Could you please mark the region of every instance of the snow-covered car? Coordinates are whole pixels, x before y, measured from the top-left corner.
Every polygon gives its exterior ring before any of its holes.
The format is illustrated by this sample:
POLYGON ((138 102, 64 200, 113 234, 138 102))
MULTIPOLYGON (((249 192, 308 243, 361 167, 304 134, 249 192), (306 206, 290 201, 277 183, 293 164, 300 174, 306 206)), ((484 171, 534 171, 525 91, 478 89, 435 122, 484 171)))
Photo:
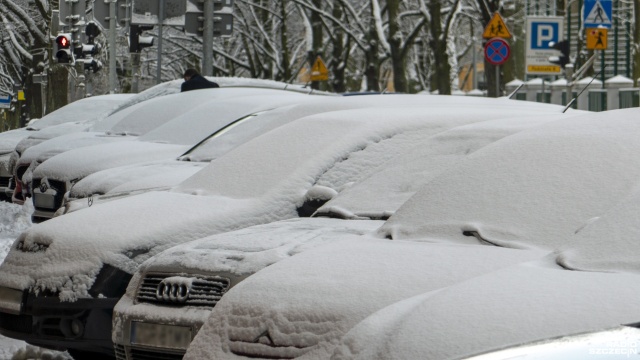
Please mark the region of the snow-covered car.
MULTIPOLYGON (((583 333, 555 337, 485 353, 467 358, 464 360, 505 360, 517 358, 521 359, 552 360, 583 359, 587 357, 595 357, 606 360, 619 359, 627 359, 640 353, 640 323, 630 323, 615 327, 583 333)), ((638 318, 636 315, 629 318, 638 318)))
MULTIPOLYGON (((640 147, 634 139, 640 134, 640 124, 633 120, 638 116, 638 109, 601 113, 587 113, 533 127, 490 144, 466 157, 463 163, 433 179, 407 201, 376 231, 377 239, 388 239, 389 247, 402 242, 403 252, 413 253, 424 246, 471 247, 481 251, 491 248, 508 248, 546 252, 548 256, 538 262, 499 271, 507 277, 513 276, 514 282, 497 276, 493 287, 503 290, 489 301, 486 292, 468 291, 458 297, 466 299, 464 315, 457 318, 456 300, 448 299, 442 302, 451 307, 434 310, 443 314, 426 333, 437 333, 438 341, 430 342, 425 348, 443 348, 439 344, 447 339, 451 348, 464 349, 446 331, 447 324, 454 323, 472 341, 483 344, 469 325, 484 322, 484 306, 494 300, 496 313, 514 298, 518 308, 514 312, 528 317, 529 308, 522 305, 528 297, 539 304, 545 303, 545 297, 562 301, 572 290, 566 285, 581 278, 592 279, 597 285, 609 283, 604 292, 622 286, 635 277, 628 275, 615 276, 570 273, 554 263, 555 253, 561 250, 564 258, 585 241, 571 241, 576 232, 635 193, 639 186, 640 162, 636 155, 640 147), (538 284, 529 292, 514 286, 517 277, 522 284, 538 284), (557 283, 543 284, 546 278, 556 279, 557 283)), ((187 352, 185 359, 250 357, 255 358, 288 358, 304 355, 307 359, 330 358, 342 335, 369 315, 397 301, 386 303, 380 296, 381 291, 393 292, 400 299, 418 288, 417 281, 400 282, 414 278, 399 270, 389 281, 366 266, 359 270, 358 254, 338 259, 337 254, 356 252, 349 244, 318 251, 315 261, 305 252, 262 269, 228 291, 216 305, 187 352)), ((599 300, 609 299, 614 306, 607 306, 604 318, 619 310, 610 323, 598 322, 599 326, 614 325, 629 314, 628 308, 618 306, 636 301, 634 310, 640 307, 636 300, 628 297, 616 302, 614 293, 602 294, 598 291, 590 312, 596 312, 599 300)), ((390 250, 381 248, 376 265, 388 267, 389 271, 428 265, 411 263, 390 250)), ((590 258, 597 264, 598 254, 607 253, 607 238, 587 243, 596 244, 590 258)), ((373 346, 383 344, 385 332, 395 332, 396 328, 392 323, 381 337, 373 338, 364 333, 360 339, 373 346)), ((458 358, 410 352, 409 345, 400 358, 458 358)), ((398 348, 412 342, 424 344, 419 335, 411 337, 396 337, 398 348)), ((421 293, 436 297, 449 291, 444 288, 425 287, 421 293)), ((590 302, 586 286, 578 291, 585 305, 590 302)), ((458 263, 456 267, 445 269, 453 274, 466 266, 458 263)), ((633 285, 631 289, 620 289, 627 294, 636 293, 640 287, 633 285)), ((350 349, 354 341, 345 339, 343 348, 350 349)), ((503 327, 512 331, 520 319, 503 327)), ((419 317, 411 314, 407 318, 429 320, 430 316, 419 317)), ((385 358, 386 352, 377 357, 365 355, 361 358, 385 358)), ((391 311, 402 320, 402 310, 391 311)), ((413 270, 422 275, 429 273, 425 267, 423 271, 413 270)), ((541 309, 533 317, 543 318, 541 309)), ((463 286, 449 282, 448 287, 463 286)), ((488 286, 482 282, 476 289, 488 286)), ((581 312, 586 320, 588 312, 581 312)))
MULTIPOLYGON (((296 120, 257 137, 220 157, 170 191, 149 192, 113 201, 55 218, 32 227, 19 236, 0 267, 0 321, 0 333, 43 347, 66 349, 73 353, 90 352, 112 354, 111 321, 113 307, 123 294, 132 275, 142 262, 172 246, 218 233, 295 217, 299 208, 304 206, 306 194, 320 180, 329 188, 336 191, 368 175, 369 171, 390 159, 394 155, 365 156, 380 142, 413 130, 431 128, 438 131, 490 118, 516 116, 527 110, 521 102, 496 99, 457 98, 444 96, 394 95, 413 99, 415 106, 345 110, 319 114, 296 120), (14 325, 26 323, 32 326, 26 327, 14 325)), ((563 107, 544 105, 530 105, 554 113, 560 113, 563 107)))
POLYGON ((386 153, 395 152, 395 156, 377 169, 374 174, 346 188, 321 207, 313 217, 280 221, 216 235, 177 246, 157 255, 141 265, 125 294, 114 309, 113 335, 116 352, 121 359, 136 359, 142 356, 152 357, 158 354, 171 354, 177 359, 184 355, 187 346, 221 296, 243 279, 265 267, 318 245, 339 239, 372 233, 409 197, 432 178, 463 161, 465 157, 483 147, 521 130, 550 121, 569 117, 545 114, 538 118, 526 118, 491 120, 458 127, 435 134, 431 131, 416 130, 392 141, 381 142, 379 151, 386 153), (181 289, 173 296, 169 289, 181 289), (183 334, 176 338, 170 334, 183 334))
MULTIPOLYGON (((122 136, 141 135, 173 117, 211 97, 200 93, 191 93, 184 99, 180 100, 181 107, 157 99, 163 96, 179 93, 182 80, 175 80, 159 84, 138 94, 132 95, 116 95, 129 97, 113 110, 99 114, 93 114, 82 121, 50 127, 24 139, 17 144, 11 158, 9 170, 14 174, 16 184, 21 191, 14 191, 13 202, 22 203, 26 197, 31 196, 31 173, 35 167, 50 157, 65 151, 98 143, 122 140, 122 136), (140 115, 142 103, 150 101, 149 107, 156 107, 156 111, 144 110, 148 117, 140 115), (55 142, 51 142, 36 149, 27 150, 43 142, 62 135, 66 135, 55 142), (112 136, 104 136, 107 131, 112 136), (78 132, 84 132, 80 134, 70 135, 78 132)), ((213 79, 223 88, 250 88, 257 94, 261 89, 285 91, 295 93, 333 95, 271 80, 226 77, 213 79)), ((39 129, 49 121, 43 123, 42 118, 32 125, 29 129, 39 129)), ((214 96, 221 97, 234 93, 227 91, 214 96)), ((77 114, 72 119, 83 117, 77 114)))
POLYGON ((24 128, 20 128, 0 133, 0 201, 10 201, 12 196, 13 190, 12 173, 10 167, 10 162, 11 154, 18 142, 25 137, 29 135, 29 132, 24 128))
POLYGON ((391 353, 399 359, 416 353, 425 358, 465 358, 477 355, 474 360, 511 358, 526 351, 535 359, 572 358, 581 359, 591 357, 603 358, 607 355, 637 356, 639 338, 637 329, 621 329, 593 334, 608 339, 607 343, 596 342, 594 338, 580 335, 576 336, 582 346, 575 348, 566 336, 594 332, 638 322, 640 305, 636 298, 640 288, 640 261, 637 256, 640 249, 638 241, 640 225, 637 215, 640 210, 640 197, 636 191, 622 201, 595 217, 587 220, 545 261, 519 266, 465 282, 435 294, 424 294, 393 305, 373 315, 354 328, 344 337, 334 353, 336 359, 369 359, 384 358, 391 353), (535 351, 519 345, 530 343, 541 351, 535 351), (455 306, 455 314, 449 311, 455 306))
MULTIPOLYGON (((34 209, 32 220, 37 223, 51 218, 63 204, 63 197, 75 182, 97 171, 125 165, 153 161, 175 159, 205 138, 222 131, 233 123, 253 113, 281 106, 304 102, 310 95, 267 89, 237 88, 217 88, 197 91, 201 101, 189 104, 194 95, 187 92, 167 96, 157 99, 179 109, 181 114, 171 117, 163 124, 129 141, 108 142, 69 150, 49 158, 34 169, 31 182, 33 187, 32 194, 34 209)), ((58 142, 59 138, 51 140, 58 142)))
POLYGON ((115 94, 90 97, 76 101, 52 112, 22 128, 6 132, 0 133, 0 199, 7 194, 10 200, 15 185, 11 183, 13 177, 12 173, 17 159, 17 151, 23 150, 23 145, 62 134, 75 131, 85 127, 97 120, 106 116, 119 106, 130 99, 133 95, 125 94, 115 94))

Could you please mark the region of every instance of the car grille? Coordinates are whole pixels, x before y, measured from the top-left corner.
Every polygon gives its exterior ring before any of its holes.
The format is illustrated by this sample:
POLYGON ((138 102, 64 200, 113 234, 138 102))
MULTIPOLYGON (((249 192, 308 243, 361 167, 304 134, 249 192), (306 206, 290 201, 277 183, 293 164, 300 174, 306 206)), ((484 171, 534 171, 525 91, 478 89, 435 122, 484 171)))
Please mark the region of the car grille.
POLYGON ((116 360, 127 360, 124 346, 116 344, 114 344, 114 351, 116 360))
POLYGON ((10 183, 10 177, 0 177, 0 187, 9 187, 10 183))
POLYGON ((48 189, 54 190, 44 193, 39 189, 43 179, 33 179, 32 186, 32 192, 34 199, 34 205, 36 209, 46 211, 56 210, 62 206, 64 195, 66 191, 66 183, 62 181, 52 180, 48 180, 47 190, 48 189))
POLYGON ((206 307, 214 307, 223 295, 229 288, 230 283, 229 279, 215 276, 209 277, 179 274, 147 274, 139 288, 136 300, 140 303, 152 303, 173 306, 185 306, 183 305, 206 307), (186 279, 190 279, 191 287, 185 300, 180 302, 172 301, 168 301, 158 297, 157 294, 158 287, 163 280, 178 277, 183 277, 186 279))
POLYGON ((154 351, 146 349, 129 348, 129 357, 127 357, 127 349, 122 345, 114 344, 114 349, 116 360, 181 360, 185 353, 183 352, 167 352, 166 350, 158 351, 154 351))
POLYGON ((28 315, 17 315, 2 313, 0 313, 0 328, 4 329, 4 330, 22 333, 31 333, 33 328, 32 321, 32 317, 28 315))

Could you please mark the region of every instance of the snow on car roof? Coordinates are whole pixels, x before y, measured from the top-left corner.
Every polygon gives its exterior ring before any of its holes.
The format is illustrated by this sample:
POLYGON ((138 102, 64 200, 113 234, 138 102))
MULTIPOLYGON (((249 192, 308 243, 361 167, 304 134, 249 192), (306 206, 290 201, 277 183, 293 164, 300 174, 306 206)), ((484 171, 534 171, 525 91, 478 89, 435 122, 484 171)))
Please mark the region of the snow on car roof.
MULTIPOLYGON (((127 142, 109 143, 80 148, 72 149, 52 157, 40 164, 34 171, 34 178, 51 177, 61 180, 79 179, 96 171, 138 162, 175 158, 185 152, 190 147, 210 134, 214 133, 247 114, 282 104, 287 104, 300 101, 308 96, 272 90, 261 89, 262 94, 253 96, 239 96, 246 92, 236 89, 219 90, 220 94, 226 94, 223 98, 213 97, 192 108, 187 107, 187 111, 140 137, 127 142), (277 95, 265 94, 274 91, 277 95), (165 146, 167 150, 159 150, 165 146)), ((252 88, 249 93, 254 93, 252 88)))
MULTIPOLYGON (((521 264, 463 282, 437 292, 423 294, 392 305, 374 314, 353 328, 342 340, 333 353, 337 359, 384 359, 393 358, 458 359, 525 343, 578 333, 588 332, 635 322, 640 318, 640 304, 637 300, 637 295, 640 291, 640 282, 637 275, 573 271, 569 271, 543 264, 521 264)), ((582 358, 590 356, 586 352, 582 358)))
POLYGON ((600 215, 636 190, 640 176, 639 156, 640 144, 636 139, 640 133, 640 124, 637 120, 638 111, 634 109, 584 114, 532 128, 496 142, 469 156, 464 166, 456 168, 433 180, 400 208, 381 229, 381 236, 390 236, 396 239, 420 239, 478 243, 474 236, 499 246, 556 248, 564 242, 588 220, 600 215))
POLYGON ((34 226, 22 234, 16 243, 28 251, 21 251, 14 247, 0 267, 3 273, 0 282, 15 288, 37 287, 61 290, 61 299, 71 299, 87 295, 86 291, 102 264, 109 264, 131 273, 146 259, 171 246, 217 233, 298 216, 295 207, 302 205, 304 195, 319 178, 337 164, 346 169, 349 162, 360 171, 344 172, 335 188, 360 179, 369 167, 377 167, 389 159, 370 146, 408 131, 423 128, 433 128, 435 133, 463 123, 470 123, 485 111, 502 114, 523 112, 517 107, 502 109, 487 105, 481 112, 475 105, 464 108, 429 104, 424 97, 416 96, 425 106, 396 108, 371 108, 333 112, 306 117, 277 128, 242 145, 214 161, 170 192, 154 192, 108 202, 98 206, 64 215, 34 226))
POLYGON ((215 88, 174 94, 163 96, 158 96, 135 105, 111 115, 107 118, 91 127, 88 131, 106 131, 116 134, 122 133, 136 135, 142 135, 155 128, 181 115, 194 110, 211 101, 252 94, 281 93, 284 92, 270 89, 240 88, 221 89, 215 88))
MULTIPOLYGON (((282 82, 271 80, 234 77, 211 77, 207 76, 206 78, 217 83, 222 87, 252 87, 256 88, 286 90, 291 92, 310 93, 315 93, 335 96, 335 94, 328 93, 307 88, 303 86, 290 84, 282 82)), ((128 107, 147 100, 157 97, 179 93, 181 89, 181 84, 185 81, 181 79, 168 81, 154 86, 141 92, 123 104, 112 113, 123 110, 128 107)))
POLYGON ((346 331, 370 314, 401 299, 436 290, 464 280, 508 266, 537 259, 545 255, 545 251, 519 250, 468 245, 433 244, 377 239, 363 236, 335 241, 306 251, 269 266, 244 280, 227 292, 217 304, 189 347, 185 359, 229 358, 237 355, 261 358, 292 358, 308 352, 310 358, 329 358, 328 352, 346 331), (264 336, 265 341, 255 341, 264 336))
MULTIPOLYGON (((253 113, 268 110, 280 106, 303 102, 311 96, 275 90, 271 91, 261 90, 261 94, 256 94, 238 95, 218 100, 210 100, 187 111, 183 114, 141 136, 138 141, 160 142, 193 145, 230 123, 253 113)), ((235 91, 240 89, 234 88, 221 91, 235 91)))
POLYGON ((113 110, 121 104, 133 96, 129 94, 113 94, 105 95, 95 96, 78 100, 64 106, 44 116, 27 127, 26 129, 39 130, 49 126, 62 124, 68 122, 90 123, 107 116, 113 110))

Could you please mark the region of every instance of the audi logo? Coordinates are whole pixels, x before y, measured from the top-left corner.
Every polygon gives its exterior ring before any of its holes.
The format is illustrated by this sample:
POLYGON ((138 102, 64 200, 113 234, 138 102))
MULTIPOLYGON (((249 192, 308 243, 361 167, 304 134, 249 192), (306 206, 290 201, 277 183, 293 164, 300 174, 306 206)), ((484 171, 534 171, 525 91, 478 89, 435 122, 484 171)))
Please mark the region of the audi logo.
POLYGON ((188 297, 191 290, 191 285, 189 284, 175 282, 165 279, 158 286, 156 292, 156 298, 161 301, 177 303, 185 303, 188 297))

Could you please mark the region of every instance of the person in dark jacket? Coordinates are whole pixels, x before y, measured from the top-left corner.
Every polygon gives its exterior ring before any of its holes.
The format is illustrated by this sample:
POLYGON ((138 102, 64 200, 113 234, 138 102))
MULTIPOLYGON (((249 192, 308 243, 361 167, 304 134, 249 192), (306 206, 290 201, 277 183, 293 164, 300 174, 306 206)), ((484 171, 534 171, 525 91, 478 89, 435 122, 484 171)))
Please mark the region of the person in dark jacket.
POLYGON ((181 86, 181 92, 193 90, 203 89, 210 88, 219 88, 219 85, 216 83, 208 80, 202 76, 194 69, 187 69, 183 75, 185 82, 181 86))

